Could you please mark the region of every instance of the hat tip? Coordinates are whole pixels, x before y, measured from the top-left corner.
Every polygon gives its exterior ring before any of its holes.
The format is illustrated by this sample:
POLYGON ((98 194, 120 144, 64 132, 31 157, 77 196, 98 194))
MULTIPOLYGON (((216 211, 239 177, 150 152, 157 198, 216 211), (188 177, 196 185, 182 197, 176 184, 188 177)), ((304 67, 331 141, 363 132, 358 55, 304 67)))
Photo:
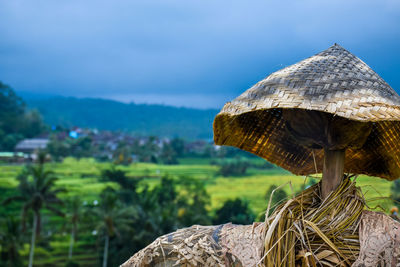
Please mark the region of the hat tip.
POLYGON ((344 49, 342 46, 335 42, 330 48, 337 49, 344 49))

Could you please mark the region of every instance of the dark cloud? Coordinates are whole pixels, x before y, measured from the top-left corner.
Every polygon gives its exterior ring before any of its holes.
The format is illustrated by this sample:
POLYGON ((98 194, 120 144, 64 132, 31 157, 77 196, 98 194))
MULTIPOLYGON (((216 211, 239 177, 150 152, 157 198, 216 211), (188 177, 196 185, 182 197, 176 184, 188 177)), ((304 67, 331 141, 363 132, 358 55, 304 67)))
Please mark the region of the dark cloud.
POLYGON ((150 102, 201 107, 218 107, 273 71, 319 52, 337 42, 361 58, 381 75, 394 88, 400 89, 400 55, 397 50, 400 45, 400 3, 395 0, 375 1, 361 0, 319 1, 315 0, 295 1, 291 0, 275 1, 262 0, 252 1, 217 1, 213 0, 193 1, 174 0, 118 1, 79 0, 59 1, 48 0, 30 1, 0 1, 0 80, 12 85, 16 90, 78 96, 92 96, 116 99, 124 101, 150 102))

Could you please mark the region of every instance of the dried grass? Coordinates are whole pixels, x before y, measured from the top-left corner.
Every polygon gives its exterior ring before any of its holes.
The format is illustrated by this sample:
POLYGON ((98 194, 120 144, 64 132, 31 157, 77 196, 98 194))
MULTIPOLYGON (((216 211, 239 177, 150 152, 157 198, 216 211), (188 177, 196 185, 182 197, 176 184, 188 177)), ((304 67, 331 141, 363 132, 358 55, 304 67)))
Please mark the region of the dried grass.
POLYGON ((261 261, 266 266, 294 266, 349 266, 358 258, 360 247, 358 228, 362 212, 365 206, 365 201, 361 191, 347 175, 341 185, 324 200, 320 200, 320 182, 302 192, 294 198, 278 206, 271 216, 267 217, 265 223, 265 251, 261 261))

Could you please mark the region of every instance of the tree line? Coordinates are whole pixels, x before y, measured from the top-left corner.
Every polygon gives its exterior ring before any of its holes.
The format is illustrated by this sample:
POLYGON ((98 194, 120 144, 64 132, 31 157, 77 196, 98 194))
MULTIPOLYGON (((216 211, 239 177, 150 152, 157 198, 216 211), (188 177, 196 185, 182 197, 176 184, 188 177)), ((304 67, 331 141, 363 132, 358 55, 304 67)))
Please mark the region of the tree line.
POLYGON ((0 151, 12 151, 17 143, 24 138, 31 138, 41 133, 45 130, 45 126, 42 120, 40 113, 36 110, 28 110, 25 103, 14 91, 11 87, 1 82, 0 83, 0 151))
POLYGON ((210 212, 207 207, 210 203, 210 198, 202 181, 188 177, 162 177, 156 186, 151 187, 140 178, 127 176, 125 172, 114 166, 101 172, 100 179, 105 182, 112 182, 119 186, 107 186, 101 192, 97 203, 85 205, 80 196, 69 197, 68 191, 57 185, 57 176, 48 168, 42 155, 36 164, 27 165, 17 177, 19 187, 11 194, 2 199, 2 205, 10 211, 1 219, 0 236, 0 266, 23 266, 24 262, 19 254, 25 244, 29 244, 29 250, 28 267, 33 266, 35 255, 35 247, 38 245, 48 250, 50 240, 42 235, 43 219, 46 218, 47 224, 54 223, 52 228, 55 233, 68 230, 70 237, 66 266, 79 266, 79 260, 74 260, 74 243, 78 240, 82 233, 96 232, 98 237, 97 243, 103 243, 98 259, 102 266, 117 266, 130 257, 134 253, 147 245, 159 236, 195 224, 209 225, 230 222, 242 224, 252 223, 256 217, 249 207, 247 202, 240 199, 228 200, 218 210, 210 212), (20 216, 12 216, 11 207, 20 210, 20 216), (48 217, 58 217, 61 219, 53 220, 48 217))
POLYGON ((96 135, 94 130, 87 129, 85 134, 77 138, 69 137, 69 129, 59 126, 50 127, 44 123, 38 111, 27 109, 25 102, 15 92, 11 87, 0 82, 0 151, 13 151, 17 143, 23 139, 35 137, 41 134, 49 137, 50 141, 46 149, 52 160, 61 161, 66 157, 92 157, 99 161, 111 161, 117 164, 129 164, 134 161, 143 162, 149 162, 161 164, 179 164, 179 158, 207 158, 211 159, 210 163, 219 166, 221 176, 245 175, 249 167, 263 168, 270 169, 274 166, 266 162, 261 166, 254 166, 248 159, 256 157, 247 152, 231 147, 216 147, 211 143, 202 140, 190 141, 177 137, 170 139, 164 139, 154 136, 138 138, 128 133, 116 132, 107 132, 108 137, 103 140, 96 135), (108 139, 112 140, 112 150, 107 143, 108 139))

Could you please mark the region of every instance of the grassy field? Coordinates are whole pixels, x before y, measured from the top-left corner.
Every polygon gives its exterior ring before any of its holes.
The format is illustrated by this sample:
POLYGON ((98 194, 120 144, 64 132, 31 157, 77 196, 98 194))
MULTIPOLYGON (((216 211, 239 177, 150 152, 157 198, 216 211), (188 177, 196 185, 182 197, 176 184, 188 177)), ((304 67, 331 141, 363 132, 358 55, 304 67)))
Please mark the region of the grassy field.
MULTIPOLYGON (((210 159, 181 159, 179 165, 163 165, 147 163, 135 163, 128 166, 117 167, 127 172, 127 175, 132 177, 151 176, 143 181, 151 185, 158 183, 160 177, 167 175, 171 177, 188 176, 202 180, 206 183, 207 190, 211 197, 211 203, 210 210, 220 207, 224 201, 238 197, 248 200, 251 207, 255 212, 261 212, 266 205, 264 197, 267 190, 271 185, 281 185, 291 182, 293 189, 293 193, 289 185, 283 187, 289 195, 299 191, 305 180, 305 176, 295 176, 283 170, 279 169, 262 170, 256 169, 248 169, 246 176, 223 177, 218 174, 218 167, 214 165, 209 164, 210 159)), ((118 186, 112 183, 106 183, 99 180, 101 170, 109 168, 111 163, 99 163, 92 159, 79 159, 67 158, 61 163, 48 163, 47 167, 53 170, 57 175, 59 179, 57 184, 66 188, 69 191, 64 196, 80 195, 84 200, 89 201, 95 200, 99 192, 108 185, 113 186, 118 186)), ((357 179, 357 183, 362 189, 370 205, 374 207, 379 205, 386 209, 392 204, 389 199, 391 182, 379 178, 360 176, 357 179)), ((7 188, 15 188, 18 183, 16 177, 23 166, 19 165, 4 165, 0 167, 0 187, 7 188)))
MULTIPOLYGON (((142 181, 152 186, 156 185, 162 176, 167 175, 171 177, 188 176, 204 181, 208 192, 211 198, 211 203, 208 208, 211 212, 217 209, 227 200, 239 197, 248 201, 251 208, 255 213, 260 214, 266 207, 265 193, 271 185, 278 185, 287 184, 284 188, 289 195, 298 192, 305 181, 305 177, 295 176, 278 168, 270 169, 248 169, 246 176, 234 177, 223 177, 218 174, 218 167, 210 164, 210 159, 195 159, 181 159, 179 165, 162 165, 146 163, 135 163, 128 166, 119 166, 131 177, 149 177, 142 181)), ((61 198, 78 195, 85 201, 92 202, 98 198, 98 194, 108 185, 116 187, 119 185, 104 182, 99 180, 101 171, 110 167, 111 163, 99 163, 92 159, 83 159, 79 160, 68 158, 61 163, 48 163, 47 167, 53 170, 59 178, 57 184, 66 188, 68 192, 63 194, 61 198)), ((391 182, 378 178, 359 176, 357 181, 368 201, 368 205, 374 209, 383 209, 386 213, 392 204, 389 199, 391 182)), ((68 248, 69 236, 61 230, 51 238, 51 251, 39 248, 35 251, 35 260, 37 265, 46 266, 61 266, 65 261, 68 248)), ((76 258, 84 266, 96 265, 98 260, 98 251, 102 250, 89 244, 96 243, 96 238, 89 234, 82 237, 76 246, 76 258)), ((12 194, 18 184, 16 178, 23 166, 19 165, 1 165, 0 170, 0 186, 7 196, 12 194)), ((29 248, 27 245, 22 253, 27 256, 29 248)), ((1 207, 0 212, 6 212, 5 207, 1 207)), ((263 161, 255 159, 256 164, 263 161)))

